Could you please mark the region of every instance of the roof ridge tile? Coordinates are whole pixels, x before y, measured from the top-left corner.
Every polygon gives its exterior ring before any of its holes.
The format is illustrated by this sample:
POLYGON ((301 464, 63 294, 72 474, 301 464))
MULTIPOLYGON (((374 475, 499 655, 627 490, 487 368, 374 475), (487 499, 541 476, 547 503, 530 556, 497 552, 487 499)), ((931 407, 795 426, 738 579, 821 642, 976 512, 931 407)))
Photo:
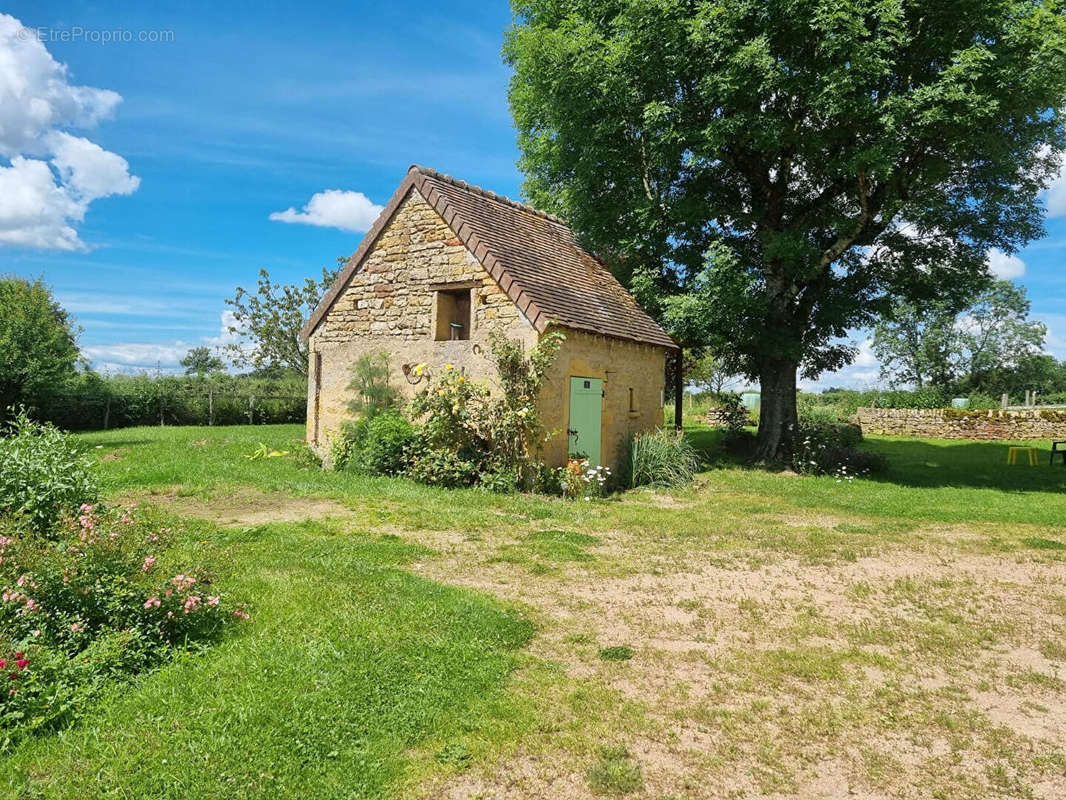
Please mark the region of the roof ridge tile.
POLYGON ((422 175, 449 183, 459 188, 492 200, 535 215, 562 225, 566 224, 564 220, 556 215, 538 209, 505 196, 483 188, 425 166, 413 164, 409 167, 409 172, 416 172, 422 175))

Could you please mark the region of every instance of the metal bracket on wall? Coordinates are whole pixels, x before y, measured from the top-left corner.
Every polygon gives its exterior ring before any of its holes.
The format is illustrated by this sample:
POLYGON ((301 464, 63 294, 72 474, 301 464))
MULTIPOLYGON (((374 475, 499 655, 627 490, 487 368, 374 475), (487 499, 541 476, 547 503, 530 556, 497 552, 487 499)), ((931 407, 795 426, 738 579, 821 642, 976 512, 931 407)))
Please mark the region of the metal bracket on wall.
POLYGON ((416 385, 424 379, 428 381, 432 378, 428 368, 423 370, 422 374, 415 373, 414 365, 408 363, 404 363, 401 368, 404 375, 409 384, 416 385))

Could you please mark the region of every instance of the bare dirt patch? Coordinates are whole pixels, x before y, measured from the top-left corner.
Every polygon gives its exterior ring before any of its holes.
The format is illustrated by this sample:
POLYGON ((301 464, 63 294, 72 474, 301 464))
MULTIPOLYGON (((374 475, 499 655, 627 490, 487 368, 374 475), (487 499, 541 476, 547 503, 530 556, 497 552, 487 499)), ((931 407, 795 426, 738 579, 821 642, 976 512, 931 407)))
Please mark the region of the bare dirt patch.
POLYGON ((141 496, 134 499, 151 503, 178 514, 206 520, 222 526, 235 527, 248 527, 265 524, 351 516, 351 510, 334 501, 322 498, 300 497, 279 492, 271 493, 244 488, 206 499, 181 494, 176 490, 141 496))
MULTIPOLYGON (((427 798, 595 798, 585 777, 599 745, 622 743, 641 765, 643 787, 627 796, 637 798, 907 798, 1059 797, 1055 776, 1066 781, 1063 667, 1039 654, 1039 642, 1066 636, 1061 597, 1066 596, 1066 562, 1038 560, 1023 552, 972 553, 964 542, 970 531, 938 531, 877 538, 878 520, 859 519, 871 544, 859 558, 813 563, 801 553, 778 552, 769 562, 692 549, 683 558, 649 532, 599 532, 592 562, 566 563, 539 574, 526 563, 493 559, 494 553, 521 540, 516 531, 488 531, 473 539, 455 535, 428 541, 441 555, 415 565, 427 577, 484 591, 528 607, 541 627, 529 650, 533 656, 560 666, 575 694, 536 698, 548 722, 505 761, 425 788, 427 798), (576 711, 574 698, 596 685, 616 700, 576 711), (605 661, 601 648, 622 645, 633 648, 631 660, 605 661), (628 560, 631 569, 605 573, 596 566, 628 560)), ((845 520, 831 515, 760 516, 751 547, 768 530, 811 526, 833 531, 845 520)))

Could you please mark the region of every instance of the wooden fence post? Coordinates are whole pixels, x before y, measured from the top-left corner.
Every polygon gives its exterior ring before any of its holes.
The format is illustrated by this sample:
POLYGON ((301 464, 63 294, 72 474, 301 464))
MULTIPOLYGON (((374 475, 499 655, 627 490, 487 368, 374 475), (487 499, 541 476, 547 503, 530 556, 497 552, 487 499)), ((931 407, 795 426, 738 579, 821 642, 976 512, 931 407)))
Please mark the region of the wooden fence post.
POLYGON ((683 351, 679 347, 676 354, 676 364, 674 378, 674 423, 675 431, 679 432, 683 430, 683 378, 682 374, 683 360, 683 351))

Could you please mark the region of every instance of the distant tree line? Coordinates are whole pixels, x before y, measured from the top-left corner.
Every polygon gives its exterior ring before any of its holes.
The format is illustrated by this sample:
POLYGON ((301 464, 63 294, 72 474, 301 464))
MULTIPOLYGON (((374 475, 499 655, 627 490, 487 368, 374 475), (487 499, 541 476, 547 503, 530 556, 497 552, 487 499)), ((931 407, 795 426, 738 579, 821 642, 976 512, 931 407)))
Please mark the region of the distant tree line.
POLYGON ((954 303, 942 297, 918 303, 902 300, 896 301, 888 314, 874 326, 873 349, 881 364, 881 376, 893 387, 911 386, 918 390, 932 389, 949 396, 987 395, 998 399, 1004 392, 1017 401, 1030 391, 1046 396, 1066 392, 1066 364, 1043 352, 1047 326, 1029 318, 1030 303, 1023 288, 1009 281, 994 281, 966 303, 954 303))
POLYGON ((34 417, 73 430, 143 425, 256 424, 305 421, 306 414, 306 344, 299 341, 299 334, 307 315, 336 274, 325 269, 321 283, 311 280, 298 287, 273 283, 264 269, 255 296, 238 287, 234 305, 238 343, 226 351, 234 363, 251 371, 237 375, 226 372, 224 361, 208 347, 193 347, 181 361, 185 375, 102 375, 92 369, 79 352, 77 341, 80 331, 42 280, 0 275, 0 398, 0 419, 16 407, 25 407, 34 417))

